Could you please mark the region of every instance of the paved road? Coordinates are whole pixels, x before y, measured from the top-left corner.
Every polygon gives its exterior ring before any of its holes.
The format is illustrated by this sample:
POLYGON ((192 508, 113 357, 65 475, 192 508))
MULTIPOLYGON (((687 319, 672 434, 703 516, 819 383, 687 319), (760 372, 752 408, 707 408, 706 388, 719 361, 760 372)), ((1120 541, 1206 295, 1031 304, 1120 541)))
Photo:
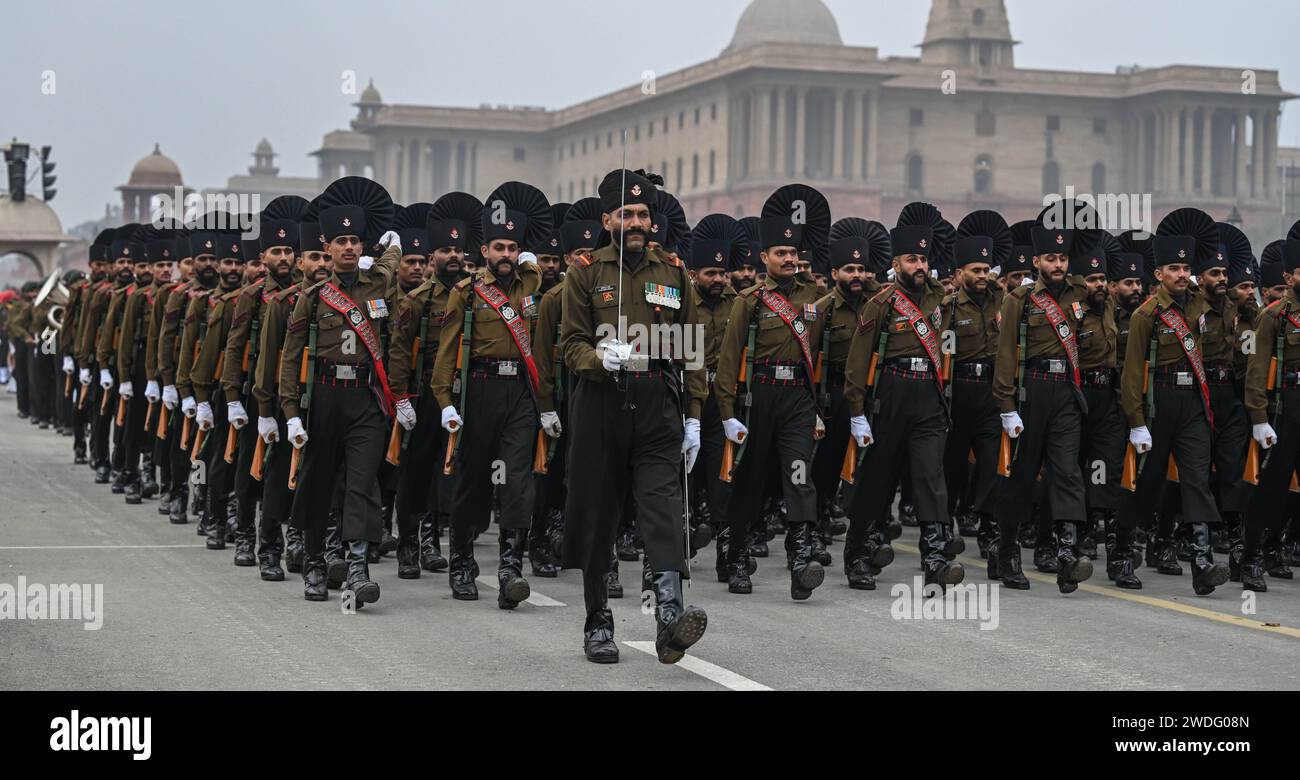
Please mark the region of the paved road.
MULTIPOLYGON (((264 584, 253 569, 233 567, 231 551, 206 551, 192 524, 176 527, 155 512, 156 502, 133 508, 94 482, 88 468, 71 464, 71 440, 16 419, 12 395, 0 392, 0 583, 96 583, 104 586, 103 626, 94 632, 73 621, 0 620, 0 688, 117 689, 724 689, 1168 689, 1197 688, 1300 689, 1300 583, 1272 581, 1252 616, 1243 616, 1240 587, 1228 585, 1207 599, 1193 596, 1189 575, 1174 579, 1141 569, 1147 588, 1137 593, 1116 590, 1099 574, 1074 596, 1059 596, 1051 578, 1034 573, 1030 592, 999 591, 996 629, 982 631, 978 620, 897 620, 890 587, 918 574, 914 529, 904 533, 898 558, 874 593, 851 591, 843 581, 839 543, 828 581, 808 602, 791 602, 782 554, 760 562, 753 596, 732 596, 713 579, 711 550, 697 557, 698 576, 687 598, 709 611, 709 631, 687 663, 662 667, 653 655, 653 623, 633 597, 613 602, 623 662, 605 667, 585 663, 581 651, 582 603, 580 574, 565 571, 555 580, 530 579, 539 602, 500 612, 491 589, 483 586, 479 602, 455 602, 450 597, 445 574, 399 581, 392 556, 372 568, 383 598, 356 615, 343 615, 338 598, 319 604, 302 601, 300 579, 264 584)), ((478 543, 478 561, 489 574, 497 539, 490 533, 478 543)), ((981 560, 965 557, 969 582, 986 583, 981 560)), ((639 564, 622 564, 625 584, 639 581, 639 564)))

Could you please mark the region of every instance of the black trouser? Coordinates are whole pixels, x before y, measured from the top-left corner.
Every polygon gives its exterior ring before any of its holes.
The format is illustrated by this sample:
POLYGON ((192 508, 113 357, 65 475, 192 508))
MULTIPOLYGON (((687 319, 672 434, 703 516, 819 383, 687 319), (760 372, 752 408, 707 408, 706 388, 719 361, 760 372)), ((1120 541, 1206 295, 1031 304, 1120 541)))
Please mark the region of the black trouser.
MULTIPOLYGON (((69 377, 62 369, 64 355, 60 354, 56 358, 57 371, 55 377, 55 384, 53 390, 55 394, 55 412, 56 418, 60 425, 71 430, 74 424, 74 418, 73 397, 72 393, 65 394, 65 390, 69 377)), ((75 363, 73 373, 70 378, 73 386, 77 385, 75 363)))
POLYGON ((460 477, 454 496, 451 514, 452 527, 467 538, 475 528, 487 528, 494 486, 500 491, 500 531, 529 529, 534 501, 536 484, 532 468, 534 449, 538 427, 538 416, 532 396, 522 376, 502 377, 473 370, 463 413, 465 422, 461 435, 456 470, 460 477))
POLYGON ((125 427, 117 425, 116 415, 119 401, 118 387, 121 381, 114 370, 112 386, 106 391, 107 401, 101 408, 105 411, 102 416, 108 429, 112 447, 110 457, 112 469, 120 473, 126 466, 126 448, 124 439, 125 427))
POLYGON ((998 408, 992 397, 992 371, 990 367, 985 378, 954 378, 951 383, 951 426, 947 435, 943 461, 949 514, 956 514, 959 502, 981 514, 991 514, 994 510, 994 489, 1001 429, 998 408), (973 451, 975 455, 974 469, 969 468, 968 454, 973 451))
POLYGON ((419 525, 423 513, 437 510, 444 462, 447 434, 441 426, 441 410, 431 391, 426 388, 414 404, 417 417, 417 425, 406 434, 406 446, 402 453, 395 503, 395 509, 399 535, 412 541, 418 541, 419 525))
POLYGON ((828 383, 830 399, 828 409, 824 409, 830 416, 826 423, 826 434, 817 446, 812 466, 812 477, 819 508, 823 503, 834 499, 839 485, 843 462, 850 439, 850 416, 847 403, 844 399, 844 387, 842 378, 837 381, 833 379, 828 383))
POLYGON ((1002 546, 1006 549, 1017 548, 1019 527, 1030 516, 1040 470, 1046 465, 1046 494, 1048 509, 1058 522, 1078 523, 1085 519, 1085 490, 1079 464, 1081 433, 1084 418, 1081 394, 1066 375, 1062 375, 1063 381, 1030 377, 1026 379, 1026 397, 1020 409, 1024 430, 1018 440, 1010 477, 1001 484, 997 504, 1002 546))
POLYGON ((171 431, 170 421, 162 439, 157 436, 161 416, 164 406, 160 400, 152 405, 152 413, 148 414, 149 426, 145 434, 146 446, 152 447, 153 459, 154 466, 157 470, 157 481, 161 490, 170 496, 170 487, 172 483, 172 460, 170 451, 168 447, 168 435, 171 431))
MULTIPOLYGON (((253 478, 252 468, 259 438, 257 431, 256 416, 251 416, 249 420, 237 433, 237 450, 233 478, 233 486, 238 509, 237 516, 237 527, 241 533, 251 533, 257 518, 257 507, 263 496, 265 473, 262 482, 253 478)), ((263 546, 278 540, 280 536, 279 519, 267 517, 264 506, 259 538, 263 546)), ((247 410, 256 410, 256 405, 250 397, 241 400, 247 410)), ((215 402, 225 405, 225 401, 219 399, 215 402)))
POLYGON ((585 603, 589 613, 607 605, 606 576, 611 567, 614 541, 621 523, 623 502, 630 490, 636 504, 636 518, 646 551, 655 571, 677 571, 686 574, 682 481, 682 457, 683 423, 677 378, 657 372, 627 376, 626 392, 619 390, 613 380, 598 381, 579 379, 570 405, 570 458, 578 457, 585 468, 580 478, 569 481, 562 566, 583 570, 585 603))
POLYGON ((1166 479, 1168 459, 1173 456, 1179 472, 1179 486, 1184 523, 1217 523, 1220 519, 1209 485, 1212 442, 1210 429, 1199 388, 1195 386, 1177 386, 1157 379, 1154 384, 1156 417, 1146 422, 1152 438, 1152 448, 1146 453, 1144 464, 1136 483, 1136 489, 1121 502, 1119 517, 1120 528, 1126 533, 1149 519, 1159 503, 1161 489, 1166 479))
POLYGON ((31 414, 42 422, 55 422, 55 375, 57 371, 54 352, 45 352, 46 343, 38 339, 37 344, 30 348, 30 398, 31 414))
POLYGON ((1080 466, 1087 488, 1086 498, 1088 509, 1115 510, 1119 505, 1123 459, 1127 443, 1127 431, 1123 416, 1118 404, 1114 386, 1109 384, 1086 384, 1082 390, 1089 410, 1084 422, 1080 456, 1080 466))
POLYGON ((882 524, 893 502, 895 486, 899 485, 904 465, 910 470, 902 485, 911 485, 911 497, 919 523, 948 525, 949 521, 948 500, 943 468, 943 461, 948 425, 948 414, 934 378, 928 375, 901 373, 887 367, 880 375, 876 392, 877 411, 872 416, 874 442, 868 447, 855 476, 856 489, 849 509, 850 525, 845 544, 845 560, 849 561, 861 554, 868 535, 882 524))
POLYGON ((1276 533, 1285 527, 1293 512, 1296 496, 1288 491, 1300 459, 1300 387, 1287 387, 1280 392, 1283 412, 1280 420, 1273 420, 1278 440, 1270 450, 1261 450, 1261 459, 1267 458, 1261 469, 1257 485, 1250 496, 1247 514, 1247 539, 1262 532, 1276 533))
POLYGON ((733 484, 746 488, 732 493, 726 510, 731 539, 738 541, 730 547, 731 562, 739 561, 743 540, 747 539, 751 525, 760 522, 764 494, 753 488, 773 475, 777 495, 785 499, 789 525, 818 523, 816 488, 811 484, 817 410, 808 387, 802 380, 774 383, 756 378, 751 387, 753 403, 749 410, 747 425, 748 431, 742 459, 733 472, 733 484))
POLYGON ((1214 421, 1212 458, 1214 466, 1213 486, 1221 511, 1225 513, 1241 513, 1246 511, 1250 498, 1250 491, 1243 478, 1245 460, 1251 438, 1251 428, 1245 408, 1237 393, 1233 382, 1210 382, 1209 387, 1214 421))
MULTIPOLYGON (((227 522, 229 499, 233 490, 234 478, 234 465, 225 462, 225 452, 228 433, 228 422, 227 409, 218 387, 214 387, 215 392, 211 394, 209 402, 213 413, 213 426, 208 432, 200 456, 206 467, 207 503, 209 515, 209 523, 218 523, 224 526, 227 522)), ((197 420, 194 427, 197 431, 197 420)))
POLYGON ((32 346, 27 344, 22 339, 15 339, 13 347, 14 359, 13 375, 17 389, 17 409, 20 414, 30 415, 32 410, 31 401, 31 358, 32 346))
POLYGON ((147 384, 144 375, 142 349, 136 356, 136 367, 130 380, 133 392, 127 403, 122 432, 123 449, 125 454, 123 467, 133 479, 140 476, 140 456, 148 442, 147 433, 144 429, 145 417, 148 410, 148 403, 144 396, 144 391, 147 384))
POLYGON ((381 507, 377 468, 383 458, 389 432, 386 416, 378 407, 374 393, 364 382, 353 384, 327 384, 318 381, 313 388, 308 427, 309 440, 303 453, 298 484, 292 507, 293 526, 304 531, 306 555, 320 555, 324 549, 324 539, 335 489, 342 469, 342 504, 338 519, 340 538, 343 542, 362 540, 378 544, 382 535, 381 507))
POLYGON ((89 368, 93 383, 81 387, 88 396, 80 412, 89 420, 90 433, 91 463, 97 465, 110 465, 110 432, 111 421, 110 417, 99 413, 105 397, 109 392, 99 384, 97 367, 93 362, 89 368))
MULTIPOLYGON (((262 503, 263 527, 278 526, 289 522, 294 492, 287 486, 293 450, 292 444, 288 440, 286 422, 281 411, 277 409, 273 416, 277 423, 279 437, 277 441, 267 446, 269 450, 264 464, 262 486, 262 503)), ((256 426, 255 421, 250 421, 250 425, 256 426)))
POLYGON ((722 481, 720 474, 722 457, 726 439, 715 396, 711 390, 702 407, 701 432, 701 447, 696 466, 691 475, 694 484, 706 492, 710 514, 716 530, 726 521, 731 493, 731 484, 722 481))
POLYGON ((167 436, 164 446, 170 465, 170 475, 169 494, 173 496, 180 495, 186 490, 191 471, 191 463, 188 451, 197 426, 191 421, 191 440, 182 445, 181 439, 186 418, 178 406, 169 412, 167 436))

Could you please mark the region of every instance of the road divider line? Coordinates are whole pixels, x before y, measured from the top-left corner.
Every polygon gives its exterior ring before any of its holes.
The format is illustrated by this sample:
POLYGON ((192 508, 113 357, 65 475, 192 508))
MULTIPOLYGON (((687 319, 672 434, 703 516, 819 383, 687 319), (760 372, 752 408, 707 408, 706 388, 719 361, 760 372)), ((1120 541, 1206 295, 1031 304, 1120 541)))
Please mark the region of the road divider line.
MULTIPOLYGON (((530 597, 524 602, 540 607, 564 607, 566 604, 539 593, 535 591, 531 591, 530 597)), ((493 590, 498 590, 498 584, 494 581, 485 576, 480 576, 476 578, 476 583, 493 590)))
MULTIPOLYGON (((771 688, 734 672, 691 655, 687 655, 674 665, 733 691, 771 691, 771 688)), ((655 642, 643 641, 624 641, 623 644, 631 648, 658 658, 655 642)))
MULTIPOLYGON (((1300 638, 1300 629, 1278 624, 1270 625, 1257 618, 1230 614, 1156 597, 1142 595, 1117 588, 1093 585, 1086 582, 1079 584, 1079 590, 1125 601, 1150 606, 1239 627, 1252 629, 1294 638, 1300 638)), ((968 571, 968 575, 974 570, 983 573, 987 565, 987 560, 958 555, 957 559, 968 571)), ((1057 578, 1036 571, 1024 570, 1024 575, 1029 579, 1054 586, 1057 578)), ((1105 562, 1094 562, 1094 577, 1099 575, 1105 579, 1105 562)), ((919 555, 919 549, 909 545, 893 544, 896 549, 919 555)), ((996 580, 984 580, 990 583, 996 580)))

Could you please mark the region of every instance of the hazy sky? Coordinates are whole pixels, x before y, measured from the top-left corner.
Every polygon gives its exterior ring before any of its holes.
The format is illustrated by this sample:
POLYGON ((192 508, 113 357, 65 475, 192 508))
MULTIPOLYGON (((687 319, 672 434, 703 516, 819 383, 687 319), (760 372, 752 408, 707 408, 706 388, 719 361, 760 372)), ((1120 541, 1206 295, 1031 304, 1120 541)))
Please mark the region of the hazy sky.
MULTIPOLYGON (((52 204, 67 227, 100 215, 136 160, 158 143, 178 164, 187 185, 203 188, 223 185, 230 174, 246 172, 253 147, 265 135, 275 146, 282 175, 315 176, 315 159, 308 156, 326 131, 347 126, 355 97, 341 94, 341 72, 353 69, 362 84, 372 77, 386 102, 470 106, 486 103, 562 107, 639 81, 642 71, 668 72, 715 57, 728 43, 747 0, 662 0, 638 3, 613 0, 427 0, 423 2, 314 0, 304 3, 238 0, 209 4, 124 0, 118 3, 13 0, 3 7, 5 63, 0 79, 0 137, 54 145, 59 194, 52 204), (55 72, 55 95, 41 94, 44 71, 55 72)), ((1293 39, 1300 17, 1297 0, 1007 0, 1018 66, 1108 72, 1118 65, 1209 64, 1279 70, 1283 87, 1300 93, 1300 49, 1293 39)), ((876 46, 882 55, 916 55, 931 2, 927 0, 827 0, 847 45, 876 46)), ((1282 145, 1300 145, 1300 119, 1294 103, 1283 111, 1282 145)))

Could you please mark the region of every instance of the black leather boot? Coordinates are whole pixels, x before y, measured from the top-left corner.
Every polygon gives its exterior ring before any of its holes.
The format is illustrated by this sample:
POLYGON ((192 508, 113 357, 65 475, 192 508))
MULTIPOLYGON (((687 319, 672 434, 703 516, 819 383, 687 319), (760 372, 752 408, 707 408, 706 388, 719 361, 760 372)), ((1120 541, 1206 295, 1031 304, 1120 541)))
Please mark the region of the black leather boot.
POLYGON ((767 531, 762 528, 751 529, 749 538, 748 551, 749 556, 755 558, 768 558, 770 553, 768 543, 767 531))
POLYGON ((260 578, 264 581, 283 581, 286 575, 281 565, 281 558, 284 548, 284 542, 278 523, 266 531, 260 541, 257 557, 260 578))
POLYGON ((876 584, 870 561, 862 554, 851 559, 846 556, 845 563, 845 573, 850 588, 857 590, 876 590, 876 584))
POLYGON ((618 567, 619 563, 617 557, 613 557, 611 563, 610 569, 606 576, 606 594, 607 598, 620 599, 624 597, 624 589, 619 577, 618 567))
POLYGON ((557 509, 551 509, 548 518, 548 536, 551 553, 554 561, 559 562, 563 560, 563 543, 565 522, 563 512, 557 509))
POLYGON ((399 535, 397 551, 397 571, 399 579, 419 579, 421 574, 419 541, 414 535, 404 533, 399 535))
POLYGON ((309 601, 326 601, 328 597, 326 578, 326 564, 323 555, 306 556, 301 567, 304 586, 304 598, 309 601))
POLYGON ((584 653, 588 661, 601 664, 612 664, 619 662, 619 649, 614 639, 614 624, 612 618, 612 612, 608 609, 601 609, 588 614, 584 627, 584 653))
POLYGON ((1104 510, 1094 509, 1089 514, 1088 521, 1079 529, 1078 550, 1079 554, 1087 557, 1094 562, 1098 560, 1098 551, 1104 535, 1104 527, 1106 514, 1104 510))
POLYGON ((326 531, 324 555, 327 569, 327 582, 330 589, 338 589, 342 587, 348 572, 348 564, 343 552, 338 527, 332 514, 326 531))
POLYGON ((1192 562, 1195 554, 1193 548, 1193 543, 1187 528, 1187 524, 1184 523, 1179 525, 1175 530, 1174 535, 1174 545, 1178 561, 1185 562, 1192 562))
POLYGON ((731 529, 729 525, 723 525, 715 536, 715 572, 719 583, 727 583, 729 579, 730 563, 729 558, 731 529))
POLYGON ((1151 539, 1148 549, 1148 566, 1153 566, 1157 573, 1172 576, 1182 576, 1183 570, 1178 559, 1175 543, 1172 536, 1163 536, 1158 533, 1151 539))
POLYGON ((958 584, 964 580, 965 573, 962 564, 950 561, 947 557, 945 550, 946 537, 951 529, 945 529, 941 523, 925 522, 920 526, 923 543, 922 548, 925 552, 922 563, 925 585, 936 584, 944 588, 950 585, 958 584))
POLYGON ((640 554, 636 547, 634 534, 629 531, 619 535, 615 544, 615 551, 619 560, 623 561, 634 562, 640 560, 640 554))
POLYGON ((876 576, 895 560, 895 552, 884 536, 879 533, 872 533, 867 536, 864 547, 865 552, 871 568, 872 575, 876 576))
POLYGON ((1263 547, 1264 555, 1264 565, 1269 576, 1275 578, 1288 580, 1293 579, 1293 573, 1289 566, 1289 561, 1280 537, 1280 532, 1272 531, 1267 534, 1263 547))
POLYGON ((998 549, 998 572, 1003 586, 1010 589, 1025 590, 1030 589, 1030 583, 1023 573, 1020 556, 1021 546, 1016 539, 1008 540, 1004 538, 998 549))
POLYGON ((705 519, 701 519, 691 528, 690 543, 692 553, 708 546, 714 537, 714 529, 712 524, 705 519))
POLYGON ((654 574, 654 589, 656 601, 656 649, 660 663, 674 664, 681 660, 687 650, 703 636, 707 627, 707 615, 703 609, 692 606, 687 607, 683 605, 681 572, 665 571, 654 574))
POLYGON ((960 536, 970 538, 978 537, 979 529, 979 519, 976 513, 972 510, 968 509, 957 516, 958 532, 960 536))
POLYGON ((1240 580, 1244 590, 1259 592, 1267 592, 1268 588, 1265 576, 1265 558, 1263 548, 1264 531, 1262 529, 1255 531, 1247 531, 1244 539, 1240 580))
POLYGON ((160 487, 155 478, 155 472, 152 451, 150 450, 141 454, 142 463, 141 470, 142 496, 145 498, 152 498, 158 495, 160 487))
POLYGON ((1001 576, 998 553, 1001 543, 1001 532, 1000 525, 990 517, 981 516, 980 532, 983 543, 987 548, 985 555, 987 562, 986 575, 989 580, 999 580, 1001 576))
POLYGON ((380 586, 370 579, 368 567, 368 550, 370 543, 364 540, 350 540, 347 544, 347 589, 354 593, 354 605, 358 610, 367 603, 377 602, 380 598, 380 586))
POLYGON ((1078 590, 1078 583, 1083 582, 1090 578, 1093 572, 1092 560, 1079 550, 1078 526, 1075 522, 1059 521, 1056 524, 1056 533, 1058 544, 1056 555, 1058 565, 1057 582, 1059 591, 1064 594, 1072 593, 1078 590))
POLYGON ((812 556, 813 559, 824 566, 830 566, 833 561, 832 555, 827 549, 823 532, 820 527, 816 525, 812 525, 810 529, 810 537, 812 556))
POLYGON ((448 562, 442 553, 440 545, 441 530, 436 513, 429 512, 422 517, 420 525, 420 567, 426 571, 433 572, 445 571, 448 567, 448 562))
POLYGON ((381 556, 397 551, 399 540, 390 530, 385 529, 382 534, 381 540, 378 546, 381 556))
POLYGON ((302 531, 290 525, 285 528, 286 549, 285 558, 286 566, 289 572, 294 573, 301 572, 303 567, 304 549, 303 535, 302 531))
POLYGON ((110 482, 110 466, 105 461, 96 467, 94 482, 97 484, 106 484, 110 482))
POLYGON ((83 465, 87 463, 86 447, 83 445, 79 447, 74 446, 74 464, 79 465, 83 465))
POLYGON ((507 610, 514 609, 532 594, 529 584, 522 574, 524 550, 527 544, 527 529, 503 530, 499 531, 498 608, 507 610))
POLYGON ((1057 558, 1058 549, 1054 539, 1042 537, 1041 533, 1038 537, 1038 543, 1034 549, 1034 566, 1038 571, 1046 573, 1057 573, 1059 569, 1057 558))
POLYGON ((186 524, 188 520, 187 501, 188 503, 188 491, 183 489, 172 496, 171 504, 168 509, 168 516, 170 524, 186 524))
POLYGON ((1188 540, 1193 556, 1191 564, 1194 592, 1198 595, 1209 595, 1219 586, 1227 582, 1229 574, 1226 564, 1214 562, 1210 541, 1210 531, 1207 523, 1187 523, 1188 540))
POLYGON ((949 522, 938 525, 940 533, 940 538, 942 542, 942 552, 946 559, 951 561, 965 552, 966 544, 962 534, 954 534, 951 519, 949 522))
POLYGON ((1134 573, 1135 563, 1129 541, 1131 535, 1118 528, 1117 521, 1112 517, 1108 517, 1106 527, 1107 577, 1122 589, 1138 590, 1142 588, 1142 582, 1134 573))
POLYGON ((550 556, 547 529, 536 519, 533 527, 527 532, 528 556, 532 575, 543 578, 554 578, 558 576, 559 568, 550 556))
POLYGON ((750 563, 756 564, 750 556, 748 547, 743 545, 726 546, 727 564, 724 579, 728 586, 728 593, 743 595, 752 594, 752 584, 751 575, 753 571, 750 567, 750 563))
POLYGON ((1038 535, 1037 522, 1036 518, 1032 517, 1029 520, 1020 524, 1018 538, 1020 546, 1024 549, 1035 549, 1038 545, 1038 535))
POLYGON ((234 565, 244 567, 253 566, 257 563, 255 551, 255 532, 253 528, 242 528, 237 530, 235 545, 234 565))
MULTIPOLYGON (((1244 520, 1239 513, 1225 514, 1225 527, 1222 536, 1228 557, 1229 577, 1230 582, 1241 582, 1245 549, 1244 536, 1244 520)), ((1216 546, 1215 551, 1219 551, 1216 546)))
POLYGON ((468 529, 458 532, 453 524, 450 533, 449 545, 451 554, 449 569, 449 581, 454 600, 478 600, 478 593, 474 571, 476 567, 473 558, 473 542, 468 529))
POLYGON ((912 527, 918 527, 919 523, 915 511, 914 505, 910 503, 900 503, 899 508, 899 521, 903 526, 912 527))
POLYGON ((126 491, 126 486, 128 475, 125 469, 117 472, 112 481, 111 486, 111 492, 114 494, 124 494, 126 491))
POLYGON ((795 600, 807 600, 814 590, 824 582, 825 571, 821 564, 812 559, 812 552, 810 535, 812 531, 811 524, 805 523, 795 523, 788 527, 787 534, 794 534, 794 556, 791 569, 791 597, 795 600))
POLYGON ((139 473, 137 472, 128 472, 125 478, 125 492, 124 499, 126 504, 133 505, 137 505, 142 504, 143 498, 143 491, 139 473))
POLYGON ((222 550, 226 548, 227 525, 224 514, 220 519, 210 524, 205 544, 207 549, 212 550, 222 550))

